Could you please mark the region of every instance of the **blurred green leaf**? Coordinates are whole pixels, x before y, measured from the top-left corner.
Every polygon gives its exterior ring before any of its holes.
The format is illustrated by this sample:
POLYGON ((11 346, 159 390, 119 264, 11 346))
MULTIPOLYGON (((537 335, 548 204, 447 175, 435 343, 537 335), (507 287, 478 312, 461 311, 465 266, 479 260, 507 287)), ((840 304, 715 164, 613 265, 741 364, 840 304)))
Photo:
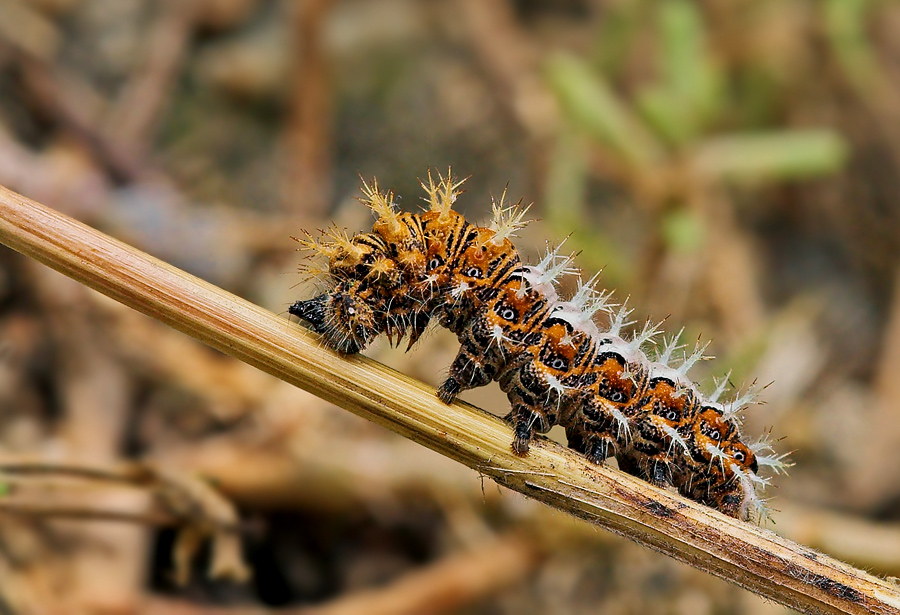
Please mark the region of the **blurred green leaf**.
POLYGON ((640 29, 646 17, 646 3, 640 0, 627 2, 611 3, 606 6, 604 16, 596 41, 596 45, 592 55, 594 59, 593 64, 603 73, 613 78, 617 77, 622 73, 633 44, 640 29))
POLYGON ((660 221, 661 236, 668 247, 673 251, 688 254, 697 252, 703 245, 705 241, 705 228, 702 220, 694 212, 684 209, 675 209, 665 214, 660 221))
POLYGON ((0 498, 8 496, 10 493, 10 485, 7 483, 0 481, 0 498))
POLYGON ((568 236, 567 247, 580 253, 579 263, 589 272, 603 269, 606 283, 617 285, 630 274, 631 264, 627 262, 624 254, 602 227, 597 228, 589 218, 587 209, 588 167, 587 143, 583 136, 575 134, 571 131, 562 130, 552 151, 544 196, 544 215, 553 235, 559 237, 568 236))
POLYGON ((715 66, 708 49, 706 33, 701 13, 695 3, 682 0, 669 0, 659 5, 658 23, 660 83, 648 87, 638 93, 637 100, 640 109, 661 135, 674 144, 683 145, 699 135, 720 110, 722 103, 722 76, 715 66))
POLYGON ((648 122, 665 140, 674 145, 683 145, 687 143, 698 135, 699 129, 685 100, 675 95, 672 90, 659 86, 649 86, 638 93, 636 101, 639 108, 648 122))
POLYGON ((824 19, 826 34, 842 67, 851 81, 856 85, 867 89, 883 78, 874 52, 869 43, 870 39, 866 31, 866 21, 869 11, 875 4, 870 0, 825 0, 821 5, 824 19))
POLYGON ((641 167, 651 166, 664 155, 662 149, 640 120, 617 95, 602 77, 592 72, 585 62, 572 56, 560 54, 553 57, 547 64, 547 78, 550 86, 555 93, 565 113, 578 129, 606 145, 632 166, 641 167))
POLYGON ((780 97, 783 93, 782 87, 765 66, 750 64, 736 74, 732 86, 731 94, 739 104, 729 106, 727 110, 728 117, 724 121, 743 126, 748 129, 756 127, 770 126, 779 121, 777 115, 780 97))
POLYGON ((841 168, 848 154, 848 146, 840 135, 833 131, 825 129, 811 129, 762 134, 723 136, 707 140, 698 147, 691 162, 694 171, 708 178, 753 181, 778 180, 819 176, 835 172, 841 168))
POLYGON ((584 224, 586 187, 588 170, 584 139, 567 130, 561 130, 551 153, 544 197, 544 209, 547 220, 555 228, 574 228, 584 224))
POLYGON ((683 0, 671 0, 660 5, 660 36, 662 41, 661 62, 664 80, 672 89, 676 95, 692 103, 695 108, 705 112, 715 95, 716 78, 707 43, 706 31, 700 10, 696 3, 683 0))

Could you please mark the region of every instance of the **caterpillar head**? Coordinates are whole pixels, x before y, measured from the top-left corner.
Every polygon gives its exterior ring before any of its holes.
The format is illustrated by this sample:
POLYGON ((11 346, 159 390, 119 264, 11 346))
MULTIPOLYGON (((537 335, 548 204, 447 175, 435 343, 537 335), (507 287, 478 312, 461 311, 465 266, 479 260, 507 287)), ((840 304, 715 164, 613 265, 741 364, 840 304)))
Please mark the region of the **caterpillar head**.
POLYGON ((338 285, 334 292, 323 294, 309 300, 295 302, 288 311, 309 323, 314 331, 323 335, 327 346, 344 354, 355 354, 364 349, 383 329, 377 297, 370 288, 356 282, 338 285))

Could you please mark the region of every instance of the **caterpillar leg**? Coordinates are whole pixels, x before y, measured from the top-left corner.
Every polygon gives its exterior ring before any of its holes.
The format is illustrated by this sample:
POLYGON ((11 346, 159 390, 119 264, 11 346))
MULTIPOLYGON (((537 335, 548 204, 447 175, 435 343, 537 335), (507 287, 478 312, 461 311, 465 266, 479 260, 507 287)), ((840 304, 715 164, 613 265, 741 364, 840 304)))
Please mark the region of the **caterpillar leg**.
POLYGON ((647 480, 652 484, 659 487, 667 487, 673 485, 672 472, 672 464, 666 459, 651 458, 648 462, 647 466, 647 480))
POLYGON ((599 438, 590 442, 590 445, 584 452, 589 461, 596 464, 602 464, 608 458, 614 455, 615 447, 615 442, 610 438, 599 438))
POLYGON ((658 487, 667 487, 673 485, 673 470, 672 465, 665 456, 654 456, 634 455, 626 454, 618 457, 618 461, 620 469, 630 474, 643 479, 658 487))
POLYGON ((442 401, 449 403, 462 391, 487 385, 497 377, 498 373, 505 365, 506 354, 492 340, 488 333, 485 317, 482 315, 473 319, 459 337, 461 347, 451 366, 449 376, 439 388, 438 394, 442 401))
POLYGON ((512 450, 516 455, 523 456, 528 453, 530 440, 536 432, 544 433, 549 430, 551 426, 547 421, 543 414, 525 405, 519 404, 515 404, 513 410, 503 419, 513 425, 514 431, 514 439, 512 445, 512 450))
POLYGON ((744 501, 745 497, 742 491, 732 491, 721 495, 713 500, 711 505, 723 513, 734 518, 742 519, 747 517, 747 510, 745 510, 744 501))
POLYGON ((714 508, 729 516, 740 519, 748 518, 748 505, 758 500, 753 492, 747 494, 739 480, 726 481, 721 475, 717 476, 709 472, 702 470, 696 473, 687 474, 682 472, 676 473, 676 486, 681 494, 704 505, 714 508))
POLYGON ((588 436, 586 437, 582 434, 571 434, 567 431, 568 444, 570 448, 585 455, 590 462, 598 465, 603 464, 605 460, 615 455, 616 448, 616 444, 614 439, 608 436, 588 436))
POLYGON ((462 390, 462 388, 458 380, 453 377, 449 377, 437 388, 437 395, 441 401, 447 404, 451 404, 462 390))
POLYGON ((585 455, 592 463, 601 464, 610 457, 622 455, 630 449, 630 423, 624 413, 596 395, 585 400, 568 422, 564 422, 569 447, 585 455))
POLYGON ((464 345, 457 355, 450 369, 450 376, 440 385, 437 395, 445 403, 451 403, 457 396, 462 391, 487 385, 491 382, 496 371, 490 364, 484 364, 473 356, 464 345))

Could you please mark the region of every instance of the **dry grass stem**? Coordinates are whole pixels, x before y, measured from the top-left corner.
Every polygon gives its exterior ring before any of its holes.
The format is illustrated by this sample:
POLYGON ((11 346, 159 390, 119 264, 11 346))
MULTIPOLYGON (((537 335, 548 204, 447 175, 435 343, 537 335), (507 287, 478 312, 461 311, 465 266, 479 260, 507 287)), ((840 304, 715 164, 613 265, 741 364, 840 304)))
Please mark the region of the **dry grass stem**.
POLYGON ((585 459, 545 439, 538 439, 526 457, 517 457, 510 451, 511 429, 497 418, 463 403, 446 406, 435 397, 433 389, 364 357, 341 357, 321 346, 315 335, 282 318, 4 188, 0 188, 0 240, 5 244, 133 308, 151 316, 214 347, 462 463, 504 485, 793 608, 810 613, 900 613, 900 592, 896 586, 761 528, 735 520, 612 469, 591 466, 585 459))
POLYGON ((143 525, 168 527, 181 525, 182 519, 162 511, 141 512, 119 511, 114 510, 43 502, 16 502, 1 500, 0 505, 0 514, 9 515, 17 515, 32 518, 68 519, 86 521, 115 522, 143 525))

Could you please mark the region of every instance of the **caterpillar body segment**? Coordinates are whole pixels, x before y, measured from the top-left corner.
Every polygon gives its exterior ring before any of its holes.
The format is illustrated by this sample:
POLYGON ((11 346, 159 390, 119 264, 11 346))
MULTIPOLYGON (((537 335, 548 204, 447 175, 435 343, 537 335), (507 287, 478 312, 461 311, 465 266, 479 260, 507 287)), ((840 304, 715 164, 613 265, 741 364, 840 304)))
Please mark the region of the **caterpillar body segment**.
POLYGON ((461 346, 437 395, 447 404, 463 391, 497 381, 511 403, 507 419, 514 427, 513 451, 525 455, 532 437, 558 424, 564 426, 569 446, 596 464, 614 456, 621 469, 660 486, 676 488, 682 495, 738 518, 760 518, 766 514, 763 500, 758 494, 769 482, 757 474, 761 466, 780 472, 787 464, 763 441, 751 446, 742 441, 736 412, 748 401, 745 396, 729 405, 719 402, 725 382, 705 398, 686 374, 703 356, 703 347, 683 357, 676 368, 670 364, 681 347, 675 335, 651 361, 644 351, 660 327, 649 324, 631 340, 623 337, 631 309, 610 305, 611 293, 595 290, 595 279, 582 283, 570 299, 560 298, 555 284, 561 277, 576 273, 570 257, 553 248, 537 265, 524 264, 510 238, 523 224, 524 208, 493 202, 494 222, 488 227, 473 225, 452 209, 461 185, 449 176, 435 182, 430 174, 424 186, 430 208, 421 214, 396 211, 392 193, 380 193, 376 182, 363 185, 364 201, 377 217, 371 232, 350 236, 331 228, 321 240, 301 239, 302 247, 328 258, 327 292, 293 304, 288 311, 309 323, 329 347, 348 355, 360 352, 382 333, 394 344, 407 337, 411 347, 433 321, 455 333, 461 346), (599 326, 594 318, 601 312, 608 314, 606 327, 599 326))

